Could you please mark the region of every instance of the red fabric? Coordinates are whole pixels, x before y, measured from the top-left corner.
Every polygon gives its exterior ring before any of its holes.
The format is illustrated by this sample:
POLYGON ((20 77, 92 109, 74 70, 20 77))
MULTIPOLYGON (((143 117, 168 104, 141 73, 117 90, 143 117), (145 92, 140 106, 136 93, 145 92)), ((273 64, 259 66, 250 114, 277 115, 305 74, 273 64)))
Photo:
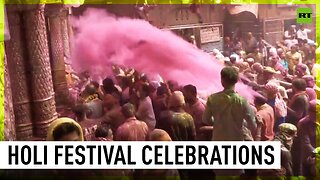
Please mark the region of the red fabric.
POLYGON ((307 95, 305 91, 298 93, 293 96, 289 102, 289 103, 288 107, 292 107, 293 104, 297 98, 301 95, 305 95, 306 96, 307 95))
POLYGON ((273 108, 269 105, 266 104, 262 106, 258 109, 257 115, 261 117, 263 122, 261 130, 261 139, 262 141, 266 141, 273 140, 274 138, 274 133, 273 129, 274 125, 274 113, 273 108))

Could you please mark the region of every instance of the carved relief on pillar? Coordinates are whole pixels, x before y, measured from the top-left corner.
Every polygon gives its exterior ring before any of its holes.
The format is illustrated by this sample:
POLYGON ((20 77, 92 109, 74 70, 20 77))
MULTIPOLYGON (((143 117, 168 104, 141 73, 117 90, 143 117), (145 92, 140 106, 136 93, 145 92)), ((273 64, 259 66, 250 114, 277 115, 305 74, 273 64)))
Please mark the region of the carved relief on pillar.
POLYGON ((4 99, 4 111, 5 109, 4 118, 4 136, 6 141, 12 141, 16 140, 15 122, 12 99, 11 85, 10 80, 7 64, 7 59, 5 55, 4 56, 4 99))
POLYGON ((44 13, 44 6, 39 6, 35 9, 23 12, 24 23, 26 32, 26 40, 28 49, 30 72, 32 91, 31 90, 33 106, 32 108, 33 112, 33 123, 35 132, 34 134, 39 137, 46 137, 47 129, 51 122, 57 118, 54 95, 50 62, 48 45, 46 27, 44 13))
MULTIPOLYGON (((29 92, 27 75, 26 66, 27 59, 25 53, 24 35, 22 33, 22 22, 20 14, 12 11, 8 11, 8 20, 11 39, 5 43, 5 47, 8 61, 8 66, 9 72, 10 78, 12 93, 14 110, 15 118, 16 134, 17 140, 26 140, 32 137, 33 134, 31 106, 29 92)), ((7 9, 10 10, 10 8, 7 9)))
POLYGON ((70 26, 69 21, 69 15, 68 15, 69 13, 67 9, 62 12, 62 20, 61 18, 62 22, 61 21, 62 25, 62 33, 64 45, 64 54, 66 58, 70 58, 71 56, 70 45, 69 30, 70 26))
POLYGON ((51 61, 52 75, 53 85, 55 92, 55 97, 57 109, 66 109, 64 108, 68 103, 68 99, 69 95, 67 82, 66 77, 64 57, 64 46, 62 28, 62 24, 63 18, 62 14, 64 9, 62 5, 46 5, 46 11, 48 22, 48 26, 50 47, 51 61))

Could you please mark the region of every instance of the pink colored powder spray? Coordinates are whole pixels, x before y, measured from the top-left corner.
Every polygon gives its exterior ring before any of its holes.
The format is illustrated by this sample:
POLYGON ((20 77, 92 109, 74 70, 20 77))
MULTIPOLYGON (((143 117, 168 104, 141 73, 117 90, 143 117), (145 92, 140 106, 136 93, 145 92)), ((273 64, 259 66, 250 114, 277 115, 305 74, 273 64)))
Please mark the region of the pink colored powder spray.
MULTIPOLYGON (((71 59, 73 67, 78 73, 87 70, 91 73, 94 80, 100 81, 111 74, 111 65, 114 64, 122 65, 133 68, 152 77, 159 75, 167 80, 175 80, 181 85, 194 84, 204 97, 212 93, 222 90, 220 82, 220 71, 224 66, 206 53, 194 47, 189 43, 169 31, 165 31, 157 28, 151 25, 146 21, 137 19, 123 18, 118 18, 108 14, 105 10, 89 9, 82 16, 72 21, 74 28, 76 29, 75 36, 72 42, 73 51, 71 59)), ((237 90, 241 95, 252 101, 254 93, 252 89, 241 83, 237 83, 237 90)))

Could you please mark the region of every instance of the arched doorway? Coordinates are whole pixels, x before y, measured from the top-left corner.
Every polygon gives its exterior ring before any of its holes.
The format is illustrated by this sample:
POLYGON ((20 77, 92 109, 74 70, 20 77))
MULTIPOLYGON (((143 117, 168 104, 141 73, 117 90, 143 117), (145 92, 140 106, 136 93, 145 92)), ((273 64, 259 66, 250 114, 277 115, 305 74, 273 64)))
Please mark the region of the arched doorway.
POLYGON ((253 9, 249 7, 242 7, 242 6, 237 9, 236 10, 237 7, 230 5, 231 6, 228 5, 227 9, 228 9, 225 13, 225 19, 229 19, 226 21, 224 21, 224 32, 225 36, 236 37, 240 37, 244 34, 248 32, 252 32, 255 36, 256 35, 261 32, 261 24, 257 17, 257 6, 252 6, 256 9, 253 9))

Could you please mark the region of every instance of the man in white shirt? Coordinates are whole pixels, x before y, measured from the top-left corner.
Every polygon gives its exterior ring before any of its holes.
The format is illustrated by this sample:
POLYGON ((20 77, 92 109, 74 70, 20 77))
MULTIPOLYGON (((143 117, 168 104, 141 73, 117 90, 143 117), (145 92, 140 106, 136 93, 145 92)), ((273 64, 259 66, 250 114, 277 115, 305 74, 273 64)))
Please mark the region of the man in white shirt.
POLYGON ((301 24, 300 27, 298 31, 297 32, 297 39, 303 40, 307 40, 308 43, 312 43, 313 41, 308 38, 308 33, 311 33, 311 30, 309 29, 304 28, 303 24, 302 26, 301 24))
POLYGON ((289 29, 285 31, 284 35, 284 39, 286 39, 284 40, 291 39, 289 40, 294 39, 296 38, 296 28, 295 30, 296 26, 295 25, 291 25, 289 29))
POLYGON ((297 35, 296 27, 295 25, 291 25, 289 29, 287 29, 284 33, 284 43, 287 47, 289 50, 293 45, 297 45, 298 44, 297 35))

